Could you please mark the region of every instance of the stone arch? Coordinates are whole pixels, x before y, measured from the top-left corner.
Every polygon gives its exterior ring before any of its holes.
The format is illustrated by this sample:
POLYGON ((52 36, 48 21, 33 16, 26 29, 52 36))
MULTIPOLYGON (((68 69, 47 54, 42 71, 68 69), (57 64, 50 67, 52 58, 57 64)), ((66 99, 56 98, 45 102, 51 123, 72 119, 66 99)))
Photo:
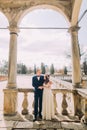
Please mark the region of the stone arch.
POLYGON ((17 23, 18 27, 20 23, 24 16, 31 11, 35 10, 36 9, 51 9, 56 11, 62 14, 67 22, 69 26, 70 24, 70 23, 69 19, 65 13, 64 14, 63 10, 55 6, 51 5, 37 5, 39 6, 34 6, 29 8, 25 10, 21 13, 20 14, 18 18, 17 16, 17 20, 18 22, 17 23))

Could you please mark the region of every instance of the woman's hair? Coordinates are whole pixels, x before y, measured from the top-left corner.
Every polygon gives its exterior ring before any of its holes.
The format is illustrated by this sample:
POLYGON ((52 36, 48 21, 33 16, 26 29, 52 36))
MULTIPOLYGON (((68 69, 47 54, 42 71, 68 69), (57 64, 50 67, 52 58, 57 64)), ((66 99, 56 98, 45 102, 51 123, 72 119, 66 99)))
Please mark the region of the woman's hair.
POLYGON ((46 75, 45 78, 45 79, 44 83, 47 84, 50 80, 49 79, 50 75, 46 75))

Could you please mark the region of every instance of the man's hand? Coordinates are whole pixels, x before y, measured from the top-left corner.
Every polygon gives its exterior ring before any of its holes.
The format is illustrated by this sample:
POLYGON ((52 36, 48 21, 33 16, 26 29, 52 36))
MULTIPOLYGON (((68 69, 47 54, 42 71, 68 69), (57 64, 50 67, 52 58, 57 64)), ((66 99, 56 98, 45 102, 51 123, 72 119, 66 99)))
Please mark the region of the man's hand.
POLYGON ((39 86, 38 89, 43 89, 43 86, 39 86))

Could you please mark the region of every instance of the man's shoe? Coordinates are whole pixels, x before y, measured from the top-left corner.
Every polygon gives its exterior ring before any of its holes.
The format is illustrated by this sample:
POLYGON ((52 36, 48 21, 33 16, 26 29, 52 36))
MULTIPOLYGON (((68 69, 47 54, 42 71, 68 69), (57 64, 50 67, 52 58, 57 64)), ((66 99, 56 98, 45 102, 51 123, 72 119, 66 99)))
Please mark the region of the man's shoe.
POLYGON ((37 121, 37 118, 36 118, 32 120, 34 121, 33 122, 37 121))
POLYGON ((42 119, 42 115, 40 113, 39 118, 42 119))

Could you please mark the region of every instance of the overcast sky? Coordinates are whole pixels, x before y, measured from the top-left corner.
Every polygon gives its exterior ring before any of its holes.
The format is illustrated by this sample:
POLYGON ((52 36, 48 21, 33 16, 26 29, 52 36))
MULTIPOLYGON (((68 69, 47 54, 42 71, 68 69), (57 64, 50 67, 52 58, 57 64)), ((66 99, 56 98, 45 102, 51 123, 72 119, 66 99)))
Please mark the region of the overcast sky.
MULTIPOLYGON (((67 59, 65 53, 68 50, 70 50, 71 44, 70 36, 67 30, 32 30, 26 29, 28 30, 20 30, 20 32, 18 38, 18 43, 17 58, 18 62, 22 62, 28 66, 33 66, 35 63, 38 67, 42 61, 43 62, 47 65, 50 65, 52 62, 56 67, 60 68, 71 63, 71 60, 67 59)), ((20 24, 21 27, 68 27, 68 24, 64 17, 59 13, 53 10, 49 9, 38 9, 37 10, 33 10, 33 11, 28 13, 22 20, 20 24)), ((9 41, 10 37, 9 32, 8 30, 0 30, 0 60, 4 59, 7 60, 8 60, 9 47, 9 41)), ((79 43, 85 50, 87 47, 87 12, 85 15, 79 24, 79 25, 81 28, 79 32, 79 43)), ((0 27, 7 27, 8 25, 8 23, 6 18, 1 12, 0 15, 0 27)), ((82 15, 85 10, 87 10, 87 0, 83 0, 83 3, 81 8, 79 17, 82 15)))

